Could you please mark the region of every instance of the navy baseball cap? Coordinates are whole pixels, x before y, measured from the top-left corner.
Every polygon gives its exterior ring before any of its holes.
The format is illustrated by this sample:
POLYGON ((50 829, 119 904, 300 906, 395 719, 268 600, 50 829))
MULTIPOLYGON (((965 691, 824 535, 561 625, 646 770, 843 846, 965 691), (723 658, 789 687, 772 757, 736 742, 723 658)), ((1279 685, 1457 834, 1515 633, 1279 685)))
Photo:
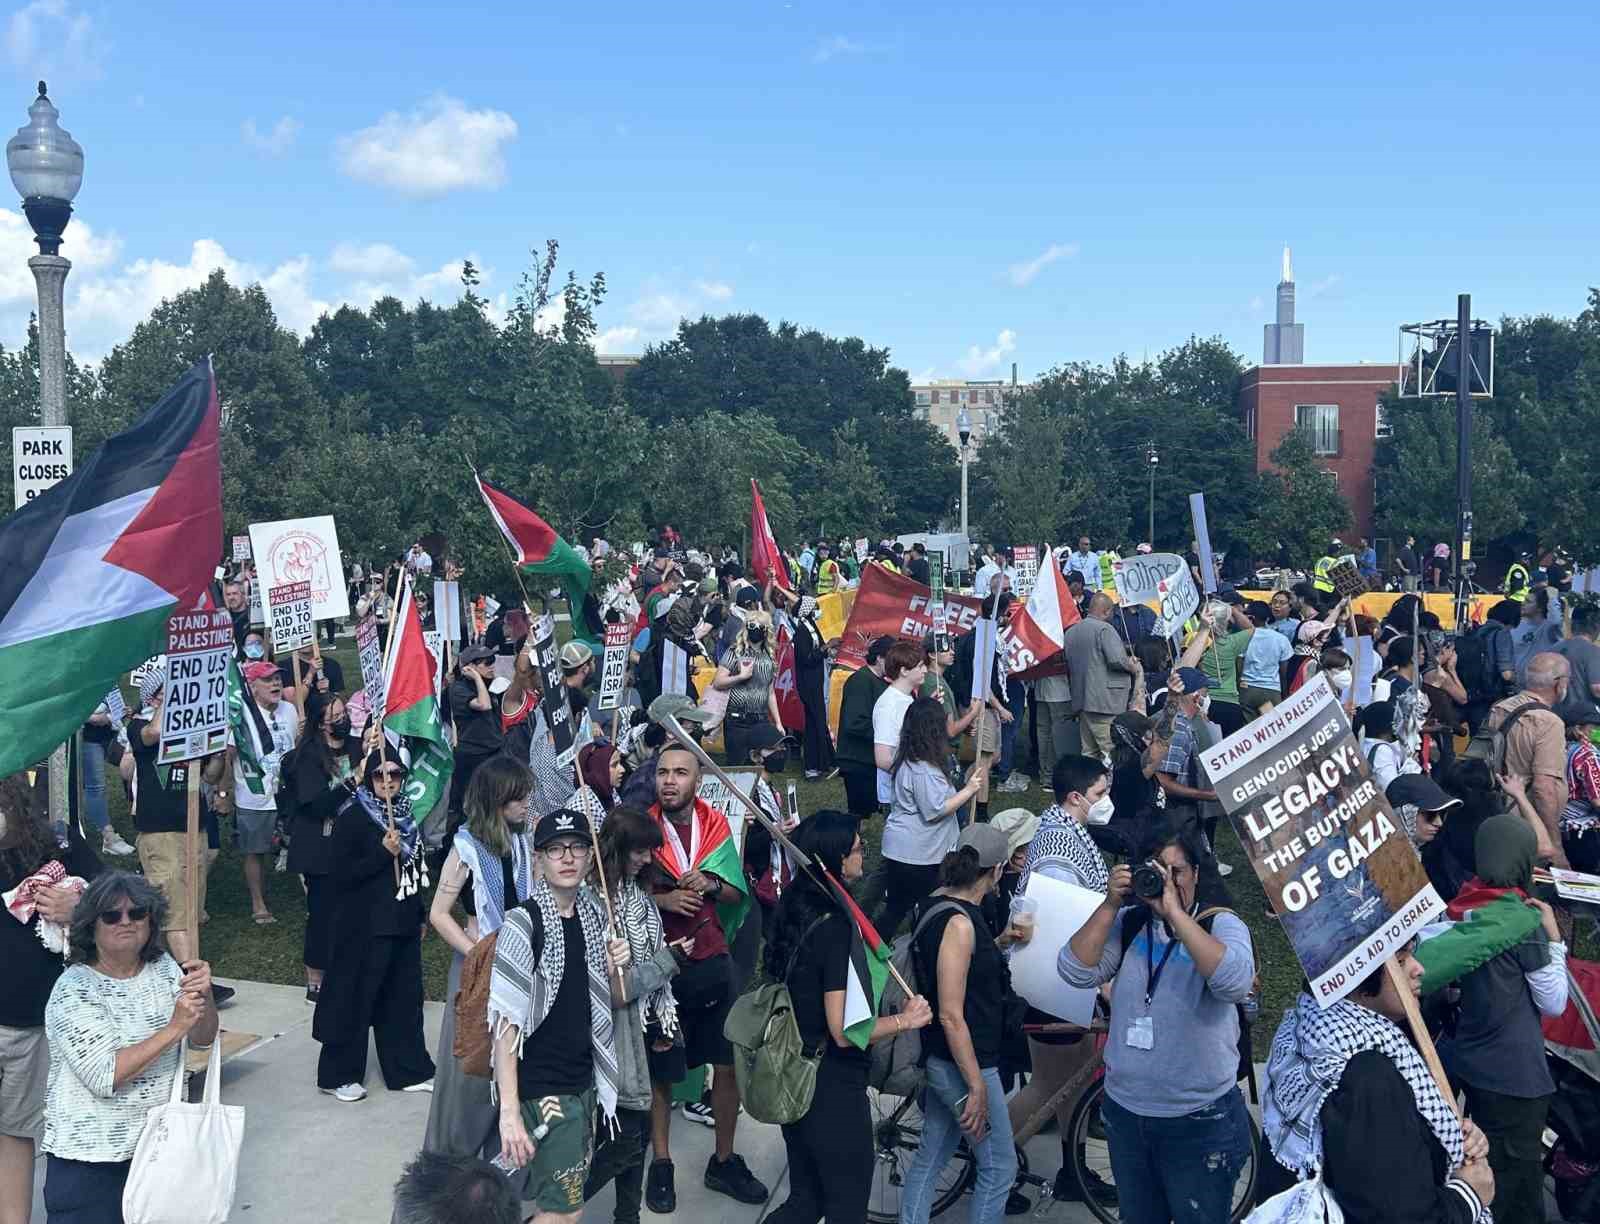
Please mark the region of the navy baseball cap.
POLYGON ((1185 693, 1197 692, 1203 689, 1218 687, 1217 683, 1200 670, 1192 667, 1181 667, 1177 672, 1185 693))

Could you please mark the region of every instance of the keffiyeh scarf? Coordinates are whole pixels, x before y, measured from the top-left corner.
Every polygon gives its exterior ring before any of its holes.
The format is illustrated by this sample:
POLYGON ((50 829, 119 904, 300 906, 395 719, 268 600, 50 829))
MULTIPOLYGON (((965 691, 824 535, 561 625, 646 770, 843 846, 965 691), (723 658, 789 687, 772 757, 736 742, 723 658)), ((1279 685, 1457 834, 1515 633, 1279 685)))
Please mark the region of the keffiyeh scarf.
MULTIPOLYGON (((566 972, 562 918, 549 882, 541 878, 534 886, 529 902, 537 910, 542 928, 541 950, 535 958, 532 939, 533 919, 524 907, 512 912, 497 933, 487 1012, 488 1023, 497 1040, 509 1026, 517 1029, 516 1055, 520 1060, 523 1044, 546 1020, 566 972)), ((618 1067, 614 1043, 610 984, 608 978, 604 916, 589 890, 579 888, 575 903, 584 938, 595 1089, 603 1115, 614 1128, 617 1102, 618 1067)))
POLYGON ((1038 831, 1030 844, 1017 889, 1019 893, 1025 892, 1032 872, 1044 865, 1071 872, 1088 890, 1103 893, 1108 891, 1109 873, 1103 857, 1084 827, 1058 805, 1053 805, 1041 813, 1038 831))
MULTIPOLYGON (((477 923, 480 937, 496 932, 505 921, 505 884, 502 861, 463 827, 456 832, 451 846, 470 873, 477 923)), ((525 831, 508 836, 515 894, 519 901, 528 899, 532 891, 534 876, 530 836, 525 831)))
MULTIPOLYGON (((1373 1049, 1388 1057, 1410 1087, 1419 1112, 1445 1150, 1452 1170, 1464 1162, 1462 1125, 1432 1079, 1419 1052, 1395 1023, 1346 999, 1322 1010, 1310 996, 1301 994, 1278 1028, 1267 1062, 1261 1128, 1278 1162, 1301 1178, 1319 1172, 1323 1164, 1321 1107, 1337 1088, 1350 1058, 1373 1049)), ((1492 1216, 1485 1208, 1478 1218, 1478 1224, 1492 1224, 1492 1216)))
MULTIPOLYGON (((80 898, 88 882, 81 877, 69 875, 62 861, 51 859, 0 897, 6 909, 23 925, 27 925, 37 912, 38 891, 50 887, 74 887, 80 898)), ((37 937, 47 950, 61 954, 65 958, 69 949, 67 926, 47 919, 41 914, 35 930, 37 937)))
POLYGON ((422 829, 413 817, 410 799, 403 790, 387 805, 365 786, 360 786, 344 807, 356 806, 383 832, 387 832, 392 814, 393 826, 401 838, 400 852, 396 859, 400 869, 400 879, 395 900, 401 900, 429 887, 430 880, 422 845, 422 829))
MULTIPOLYGON (((627 879, 617 885, 614 895, 616 918, 622 929, 621 934, 629 943, 632 964, 637 966, 653 960, 664 946, 664 934, 659 910, 634 879, 627 879)), ((678 1022, 676 1002, 669 982, 665 982, 643 1000, 642 1016, 646 1029, 654 1021, 665 1035, 670 1038, 678 1031, 678 1022)))

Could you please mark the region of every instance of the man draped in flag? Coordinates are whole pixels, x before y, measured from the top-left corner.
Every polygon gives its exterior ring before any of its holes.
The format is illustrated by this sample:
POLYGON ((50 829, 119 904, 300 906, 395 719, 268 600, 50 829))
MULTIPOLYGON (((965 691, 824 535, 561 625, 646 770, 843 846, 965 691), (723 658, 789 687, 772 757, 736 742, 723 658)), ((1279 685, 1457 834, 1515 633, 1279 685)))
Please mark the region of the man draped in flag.
POLYGON ((402 576, 393 629, 396 639, 385 660, 384 679, 385 699, 384 733, 397 739, 410 755, 407 793, 413 810, 424 821, 448 790, 454 759, 443 725, 435 686, 437 663, 425 641, 409 575, 402 576))
POLYGON ((759 587, 770 581, 776 586, 792 594, 794 589, 786 561, 774 538, 757 482, 752 478, 751 550, 750 565, 752 576, 759 587))
POLYGON ((596 654, 603 649, 603 630, 597 602, 591 595, 592 573, 589 563, 536 513, 473 472, 481 496, 512 551, 514 563, 524 573, 556 579, 568 601, 574 637, 586 641, 596 654))
POLYGON ((74 473, 0 522, 0 731, 0 777, 36 763, 75 732, 122 674, 164 649, 168 617, 179 608, 190 608, 209 581, 223 542, 217 394, 209 359, 194 366, 157 405, 90 455, 74 473))
POLYGON ((686 748, 670 743, 658 754, 655 779, 657 800, 648 813, 661 830, 663 843, 655 852, 654 890, 668 944, 688 940, 687 963, 674 981, 684 1045, 682 1067, 668 1067, 665 1059, 652 1065, 652 1141, 654 1156, 648 1175, 645 1200, 654 1213, 674 1211, 676 1199, 669 1145, 672 1085, 693 1068, 713 1066, 712 1110, 715 1122, 715 1151, 705 1171, 705 1185, 747 1204, 765 1203, 767 1191, 732 1148, 740 1105, 732 1052, 723 1030, 734 993, 734 972, 729 947, 749 906, 748 883, 725 814, 697 796, 702 771, 697 757, 686 748))

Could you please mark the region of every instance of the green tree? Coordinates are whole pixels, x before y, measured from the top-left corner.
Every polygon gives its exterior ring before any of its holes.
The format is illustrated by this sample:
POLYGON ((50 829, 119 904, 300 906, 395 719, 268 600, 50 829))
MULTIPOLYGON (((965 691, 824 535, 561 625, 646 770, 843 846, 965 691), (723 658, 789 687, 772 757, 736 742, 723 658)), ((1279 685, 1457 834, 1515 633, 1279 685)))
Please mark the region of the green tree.
POLYGON ((885 521, 883 508, 889 500, 888 490, 872 462, 866 445, 861 442, 856 422, 852 421, 833 431, 827 449, 813 468, 797 508, 800 531, 807 536, 834 539, 847 536, 853 539, 879 530, 885 521))
POLYGON ((1282 543, 1298 563, 1307 565, 1325 553, 1330 539, 1350 526, 1351 513, 1332 476, 1318 461, 1312 442, 1303 430, 1291 430, 1269 456, 1272 466, 1254 481, 1253 512, 1237 533, 1256 555, 1272 555, 1282 543))
POLYGON ((1069 452, 1068 438, 1084 436, 1082 416, 1065 407, 1045 386, 1024 394, 1008 406, 998 429, 982 442, 968 480, 976 509, 982 507, 982 532, 1015 543, 1056 544, 1085 517, 1095 488, 1093 480, 1069 452))
POLYGON ((772 528, 780 542, 792 542, 800 528, 800 508, 791 474, 804 470, 807 461, 801 448, 769 419, 758 414, 733 415, 710 411, 699 418, 657 432, 648 475, 640 475, 648 490, 649 522, 675 524, 688 540, 710 545, 743 541, 747 535, 751 506, 750 479, 758 479, 772 528))

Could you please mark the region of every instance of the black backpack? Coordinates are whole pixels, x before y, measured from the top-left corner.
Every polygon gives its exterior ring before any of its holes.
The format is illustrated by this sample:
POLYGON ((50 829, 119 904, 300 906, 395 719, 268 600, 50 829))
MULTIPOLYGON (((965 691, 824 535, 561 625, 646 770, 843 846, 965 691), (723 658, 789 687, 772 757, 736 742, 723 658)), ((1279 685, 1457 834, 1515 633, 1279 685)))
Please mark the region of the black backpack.
POLYGON ((1493 636, 1497 629, 1503 630, 1503 626, 1489 622, 1458 638, 1456 644, 1457 655, 1456 674, 1466 691, 1470 702, 1495 701, 1502 695, 1503 679, 1493 668, 1493 636))

